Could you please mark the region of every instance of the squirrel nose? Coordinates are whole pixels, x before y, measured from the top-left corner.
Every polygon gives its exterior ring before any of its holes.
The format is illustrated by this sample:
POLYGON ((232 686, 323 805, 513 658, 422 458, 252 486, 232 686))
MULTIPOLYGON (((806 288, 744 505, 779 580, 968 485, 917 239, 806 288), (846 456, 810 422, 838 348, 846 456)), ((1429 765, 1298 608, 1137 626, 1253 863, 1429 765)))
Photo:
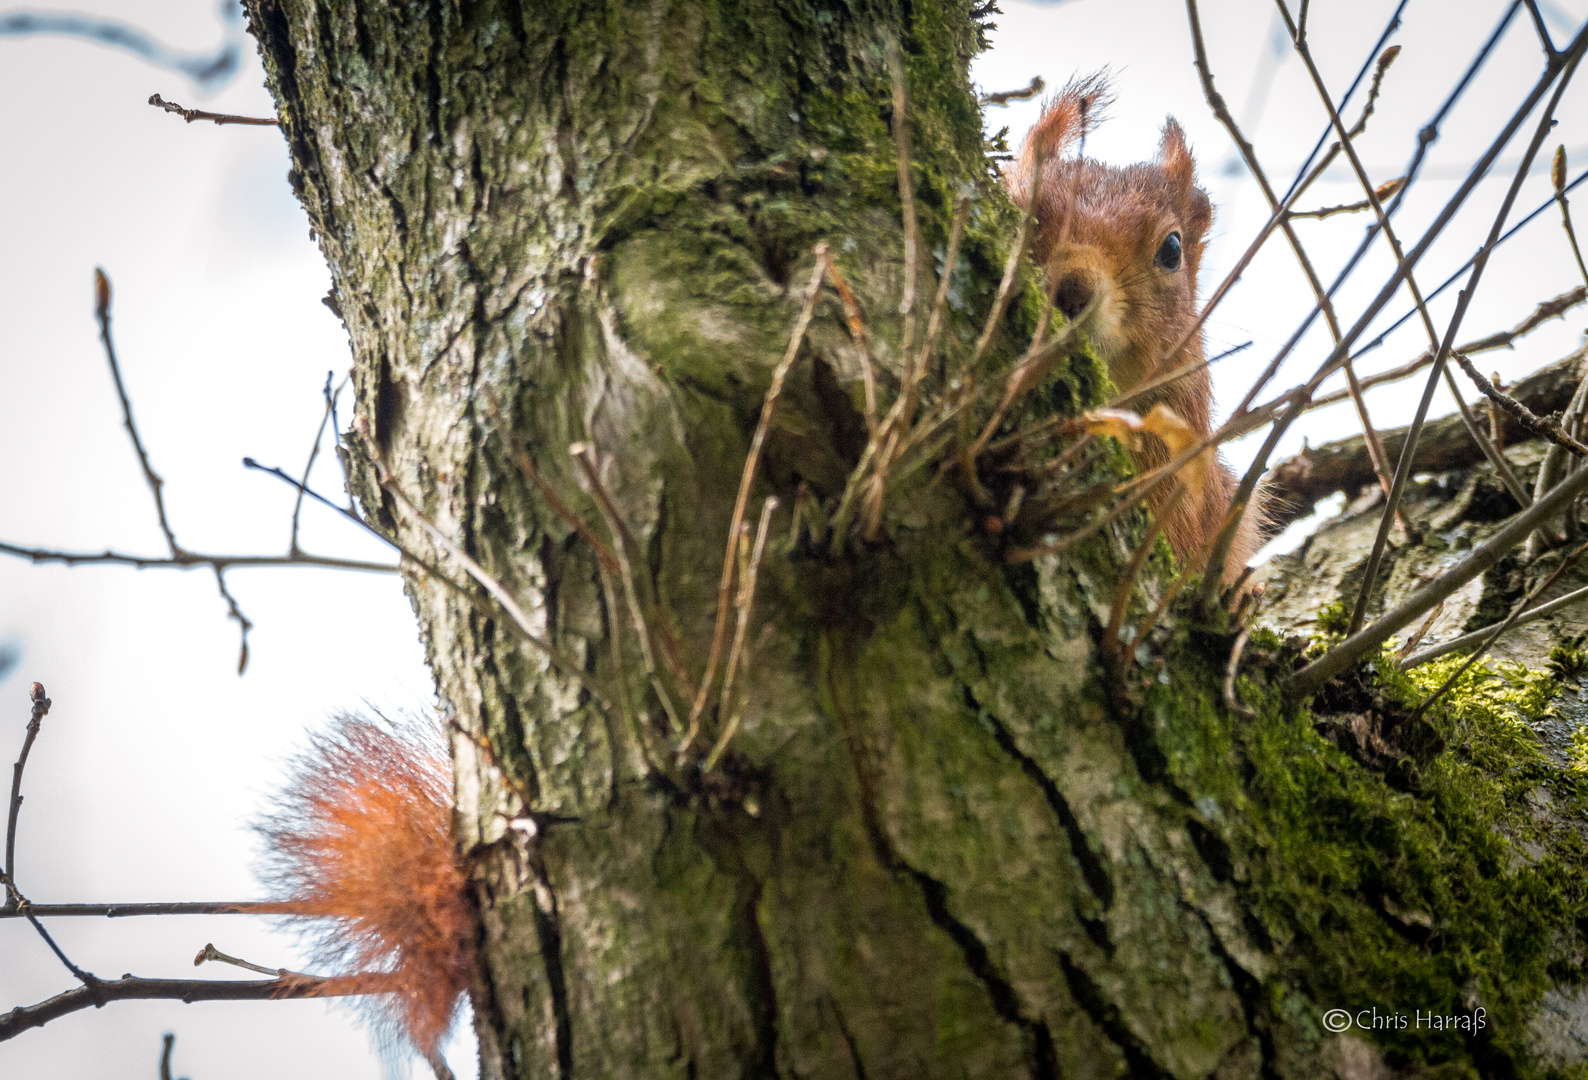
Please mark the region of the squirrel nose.
POLYGON ((1077 273, 1067 273, 1059 281, 1054 298, 1055 304, 1067 319, 1075 319, 1091 301, 1095 291, 1089 278, 1077 273))

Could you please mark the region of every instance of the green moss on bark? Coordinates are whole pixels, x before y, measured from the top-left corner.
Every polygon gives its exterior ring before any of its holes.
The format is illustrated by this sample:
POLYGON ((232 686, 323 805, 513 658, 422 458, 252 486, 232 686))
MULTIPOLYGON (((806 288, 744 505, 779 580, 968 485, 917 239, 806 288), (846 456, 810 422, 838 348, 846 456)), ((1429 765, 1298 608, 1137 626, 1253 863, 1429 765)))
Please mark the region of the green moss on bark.
MULTIPOLYGON (((1362 1014, 1369 1026, 1350 1031, 1380 1046, 1388 1063, 1422 1076, 1568 1076, 1534 1057, 1533 1020, 1544 992, 1581 985, 1588 911, 1588 850, 1583 843, 1587 790, 1569 764, 1551 761, 1527 723, 1546 718, 1559 687, 1553 676, 1514 665, 1475 665, 1414 729, 1408 716, 1462 661, 1456 656, 1401 673, 1388 650, 1366 667, 1356 692, 1334 688, 1319 712, 1287 710, 1266 678, 1242 679, 1242 696, 1259 711, 1255 721, 1233 716, 1219 705, 1217 672, 1172 663, 1173 679, 1150 694, 1156 737, 1197 829, 1216 839, 1227 873, 1280 965, 1252 994, 1277 1020, 1307 1001, 1291 1030, 1299 1048, 1328 1039, 1319 1021, 1329 1008, 1362 1014)), ((1278 639, 1257 635, 1253 647, 1284 655, 1278 639)))

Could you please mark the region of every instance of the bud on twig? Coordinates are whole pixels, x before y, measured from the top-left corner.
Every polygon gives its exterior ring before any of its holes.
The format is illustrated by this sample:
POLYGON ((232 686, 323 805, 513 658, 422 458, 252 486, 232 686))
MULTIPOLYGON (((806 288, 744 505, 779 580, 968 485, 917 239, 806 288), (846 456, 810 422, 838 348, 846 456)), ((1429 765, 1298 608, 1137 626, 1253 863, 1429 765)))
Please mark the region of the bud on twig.
POLYGON ((103 321, 109 317, 111 298, 111 287, 107 276, 101 268, 96 267, 94 272, 95 280, 95 315, 98 320, 103 321))
POLYGON ((1564 145, 1558 146, 1553 158, 1551 174, 1554 190, 1557 197, 1562 197, 1564 194, 1566 178, 1566 155, 1564 145))

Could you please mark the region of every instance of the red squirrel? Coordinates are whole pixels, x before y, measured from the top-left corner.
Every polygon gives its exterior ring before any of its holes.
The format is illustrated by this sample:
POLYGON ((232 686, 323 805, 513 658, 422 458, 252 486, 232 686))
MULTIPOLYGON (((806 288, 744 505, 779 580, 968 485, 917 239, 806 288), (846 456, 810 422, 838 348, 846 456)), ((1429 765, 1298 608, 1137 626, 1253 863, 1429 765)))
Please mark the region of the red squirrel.
POLYGON ((377 1032, 386 1040, 405 1039, 442 1075, 447 1075, 438 1050, 454 1021, 461 997, 473 981, 476 919, 468 896, 466 866, 452 842, 452 766, 439 725, 391 724, 361 716, 343 715, 294 762, 290 778, 258 829, 267 848, 260 875, 272 897, 292 904, 297 915, 315 920, 309 933, 316 963, 341 975, 374 970, 393 974, 397 989, 370 1002, 377 1032))
MULTIPOLYGON (((1031 250, 1035 262, 1045 270, 1057 310, 1074 320, 1096 299, 1096 309, 1085 328, 1117 387, 1127 389, 1150 377, 1204 358, 1201 331, 1170 355, 1197 320, 1198 271, 1213 213, 1208 195, 1197 185, 1194 161, 1177 121, 1167 119, 1156 160, 1121 168, 1083 157, 1061 156, 1094 126, 1110 99, 1106 77, 1101 73, 1073 81, 1046 106, 1004 176, 1012 200, 1034 216, 1031 250)), ((1161 484, 1148 499, 1178 559, 1195 565, 1225 521, 1238 483, 1221 459, 1199 473, 1203 479, 1170 507, 1175 485, 1161 484)), ((1156 404, 1165 404, 1204 438, 1211 430, 1212 386, 1204 367, 1137 399, 1135 407, 1144 413, 1156 404)), ((1260 498, 1254 497, 1241 517, 1225 567, 1225 581, 1235 580, 1263 541, 1260 498)), ((1169 456, 1158 441, 1149 438, 1134 455, 1143 470, 1164 465, 1169 456)))

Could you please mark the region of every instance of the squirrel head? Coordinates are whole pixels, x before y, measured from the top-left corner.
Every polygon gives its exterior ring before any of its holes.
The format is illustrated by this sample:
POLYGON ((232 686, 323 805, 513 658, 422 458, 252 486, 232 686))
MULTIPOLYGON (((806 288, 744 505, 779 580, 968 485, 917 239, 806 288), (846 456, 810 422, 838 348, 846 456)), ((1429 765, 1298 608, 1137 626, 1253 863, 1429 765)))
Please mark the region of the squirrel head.
MULTIPOLYGON (((1119 386, 1132 386, 1165 359, 1196 319, 1197 278, 1212 211, 1210 199, 1197 184, 1195 164, 1181 128, 1171 117, 1165 125, 1156 159, 1120 169, 1088 158, 1064 158, 1061 153, 1092 127, 1108 97, 1107 79, 1101 74, 1070 83, 1045 109, 1005 178, 1013 200, 1035 217, 1032 256, 1045 271, 1059 311, 1072 320, 1096 301, 1087 330, 1119 386)), ((1199 336, 1185 347, 1200 352, 1199 336)), ((1195 424, 1206 426, 1204 417, 1186 416, 1195 424)))

